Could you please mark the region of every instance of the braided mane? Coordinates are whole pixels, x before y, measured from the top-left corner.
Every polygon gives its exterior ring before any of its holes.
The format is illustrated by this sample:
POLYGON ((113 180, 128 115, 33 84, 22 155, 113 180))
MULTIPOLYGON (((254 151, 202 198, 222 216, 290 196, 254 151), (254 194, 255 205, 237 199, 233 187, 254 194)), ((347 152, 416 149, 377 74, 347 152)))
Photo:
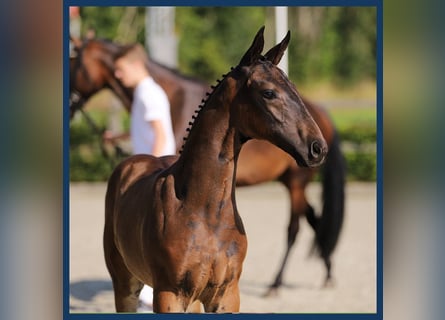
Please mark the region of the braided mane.
MULTIPOLYGON (((216 85, 211 85, 210 88, 212 89, 211 91, 206 93, 206 98, 202 99, 201 103, 198 107, 194 112, 196 114, 192 115, 192 119, 189 123, 189 127, 186 129, 187 135, 183 137, 183 143, 179 152, 179 154, 182 154, 185 144, 187 140, 192 127, 198 117, 200 113, 200 112, 206 104, 207 102, 214 92, 219 86, 230 72, 227 73, 222 75, 222 79, 218 79, 216 85)), ((234 70, 234 67, 231 67, 231 71, 234 70)))

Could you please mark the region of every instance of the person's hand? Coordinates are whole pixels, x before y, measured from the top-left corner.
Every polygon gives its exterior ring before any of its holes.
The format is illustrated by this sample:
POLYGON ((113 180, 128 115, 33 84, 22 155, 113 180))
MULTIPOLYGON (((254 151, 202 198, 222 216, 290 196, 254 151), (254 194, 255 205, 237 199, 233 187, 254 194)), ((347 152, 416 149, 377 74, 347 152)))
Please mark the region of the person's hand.
POLYGON ((106 143, 114 143, 116 139, 116 138, 110 130, 105 130, 102 136, 103 141, 106 143))

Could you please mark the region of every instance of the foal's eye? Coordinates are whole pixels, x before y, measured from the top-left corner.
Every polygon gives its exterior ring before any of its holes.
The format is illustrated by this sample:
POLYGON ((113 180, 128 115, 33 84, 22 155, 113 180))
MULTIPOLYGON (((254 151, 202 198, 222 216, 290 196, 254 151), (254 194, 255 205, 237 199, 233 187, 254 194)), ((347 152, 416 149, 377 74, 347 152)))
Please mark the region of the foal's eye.
POLYGON ((264 90, 262 93, 263 97, 267 99, 272 99, 276 98, 276 93, 272 90, 271 90, 267 89, 269 90, 264 90))

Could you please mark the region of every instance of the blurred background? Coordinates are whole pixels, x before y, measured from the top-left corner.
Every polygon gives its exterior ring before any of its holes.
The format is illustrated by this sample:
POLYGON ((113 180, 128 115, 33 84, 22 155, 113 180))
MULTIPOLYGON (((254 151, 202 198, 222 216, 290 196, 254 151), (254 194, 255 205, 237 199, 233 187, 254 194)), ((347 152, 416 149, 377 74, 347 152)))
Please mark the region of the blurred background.
MULTIPOLYGON (((270 47, 282 38, 288 28, 291 32, 291 39, 288 51, 287 73, 298 89, 306 98, 326 108, 333 119, 343 141, 342 148, 348 163, 348 180, 376 181, 376 121, 377 117, 376 98, 376 7, 286 7, 287 29, 276 39, 277 28, 276 7, 70 7, 70 34, 86 40, 91 37, 105 39, 122 44, 138 42, 145 46, 151 58, 186 75, 200 79, 210 84, 236 65, 260 27, 265 24, 265 48, 270 47)), ((100 135, 95 134, 79 112, 70 125, 70 181, 105 181, 111 172, 111 167, 100 149, 100 135)), ((102 129, 110 126, 110 114, 118 115, 120 130, 128 130, 129 122, 127 113, 121 108, 116 110, 116 104, 120 103, 110 90, 103 90, 87 102, 84 108, 102 129)))
MULTIPOLYGON (((0 63, 0 92, 3 98, 0 110, 1 157, 0 178, 0 234, 1 274, 0 308, 2 319, 61 319, 63 302, 63 241, 63 212, 68 209, 67 185, 64 181, 64 147, 70 144, 63 125, 63 49, 64 29, 69 21, 67 4, 53 0, 36 3, 28 0, 0 3, 1 40, 0 63)), ((443 40, 443 3, 438 0, 374 1, 382 9, 384 68, 383 78, 384 96, 384 160, 383 197, 384 226, 384 319, 397 320, 442 319, 445 310, 443 302, 445 284, 443 272, 444 214, 444 145, 443 140, 444 98, 443 81, 445 48, 443 40)))
MULTIPOLYGON (((63 53, 64 26, 69 22, 68 8, 62 2, 53 0, 36 3, 26 0, 0 3, 1 29, 0 89, 3 99, 0 111, 1 155, 0 182, 1 278, 0 305, 2 319, 62 319, 63 274, 62 269, 63 253, 62 249, 63 211, 67 209, 67 194, 63 176, 63 145, 70 145, 63 128, 63 53)), ((445 285, 442 269, 444 258, 443 249, 445 220, 443 215, 444 199, 443 166, 445 153, 443 140, 444 98, 443 82, 445 46, 443 40, 443 4, 439 1, 394 0, 390 1, 374 1, 383 10, 384 94, 384 167, 383 191, 384 229, 384 319, 442 319, 444 312, 443 298, 445 285)))
MULTIPOLYGON (((279 183, 271 182, 248 188, 236 188, 237 203, 249 236, 249 251, 245 261, 240 285, 241 299, 241 312, 376 313, 379 306, 376 297, 380 284, 377 284, 377 205, 376 190, 377 168, 377 11, 375 7, 70 7, 71 60, 87 65, 88 41, 94 39, 104 39, 115 44, 141 43, 151 59, 187 76, 212 84, 239 62, 260 27, 265 25, 265 48, 270 48, 284 37, 288 29, 292 32, 288 50, 280 65, 304 97, 325 109, 332 119, 341 139, 341 150, 347 162, 347 178, 345 210, 345 220, 338 248, 333 255, 334 277, 338 274, 338 286, 329 291, 319 288, 322 264, 318 259, 304 259, 312 240, 311 229, 302 218, 301 231, 287 272, 289 279, 280 297, 266 302, 261 294, 284 250, 288 222, 289 202, 288 195, 279 183), (75 38, 84 41, 83 46, 76 45, 75 38)), ((111 283, 104 267, 100 237, 103 227, 103 202, 107 180, 119 160, 126 156, 119 154, 109 146, 103 146, 100 132, 106 129, 123 132, 129 130, 129 115, 113 90, 103 89, 89 98, 83 108, 91 120, 82 112, 76 112, 69 124, 69 162, 70 280, 69 311, 74 313, 93 312, 113 312, 111 283)), ((317 214, 322 212, 321 193, 329 193, 321 189, 320 176, 304 192, 317 214)), ((130 154, 128 146, 123 142, 119 146, 125 153, 130 154)), ((197 108, 202 96, 200 91, 193 109, 197 108)), ((336 175, 340 175, 341 167, 335 167, 336 175)), ((98 56, 107 56, 101 51, 98 56)))

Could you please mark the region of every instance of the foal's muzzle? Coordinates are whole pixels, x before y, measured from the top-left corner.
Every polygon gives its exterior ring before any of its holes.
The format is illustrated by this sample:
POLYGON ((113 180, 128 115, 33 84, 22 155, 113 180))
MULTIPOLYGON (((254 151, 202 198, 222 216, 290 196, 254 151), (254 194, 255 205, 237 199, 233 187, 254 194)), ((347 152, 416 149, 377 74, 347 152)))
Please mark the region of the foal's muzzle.
POLYGON ((315 140, 310 144, 309 149, 309 159, 311 164, 314 165, 319 165, 323 161, 325 156, 327 152, 327 147, 325 142, 317 141, 319 140, 315 140))

